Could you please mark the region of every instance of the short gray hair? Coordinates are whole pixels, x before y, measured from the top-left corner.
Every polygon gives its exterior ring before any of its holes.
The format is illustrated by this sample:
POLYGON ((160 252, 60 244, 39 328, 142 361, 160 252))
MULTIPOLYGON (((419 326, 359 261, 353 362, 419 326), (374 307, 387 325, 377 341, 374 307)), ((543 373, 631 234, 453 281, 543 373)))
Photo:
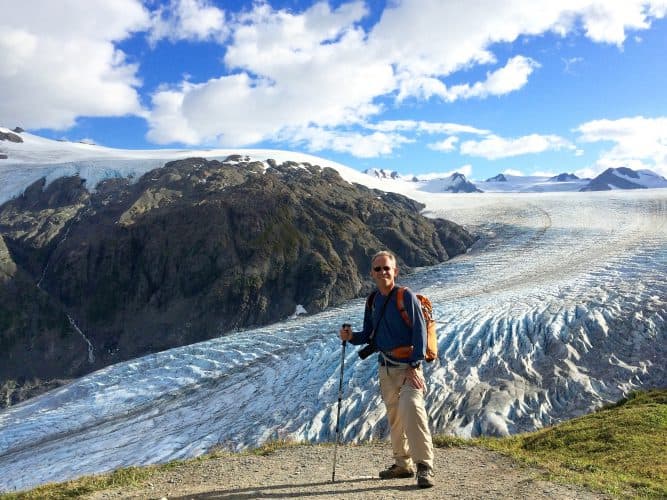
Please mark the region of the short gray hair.
POLYGON ((389 259, 393 261, 395 267, 397 264, 397 259, 395 255, 395 254, 390 251, 386 250, 382 250, 374 254, 371 260, 371 266, 372 264, 376 258, 382 257, 386 257, 391 258, 389 259))

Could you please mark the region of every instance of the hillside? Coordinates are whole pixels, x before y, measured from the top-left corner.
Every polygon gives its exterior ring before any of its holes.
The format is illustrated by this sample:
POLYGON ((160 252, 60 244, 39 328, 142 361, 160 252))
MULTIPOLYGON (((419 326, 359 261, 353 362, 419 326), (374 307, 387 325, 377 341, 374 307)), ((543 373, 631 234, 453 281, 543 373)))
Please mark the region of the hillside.
MULTIPOLYGON (((501 439, 453 440, 444 436, 436 437, 436 488, 428 493, 433 498, 457 496, 467 498, 610 498, 606 495, 657 498, 667 494, 667 460, 663 452, 667 444, 667 389, 632 394, 626 399, 599 411, 538 432, 501 439), (521 466, 510 458, 484 448, 491 448, 513 456, 527 465, 521 466), (605 493, 595 494, 589 487, 605 493)), ((390 446, 386 443, 339 447, 335 483, 331 483, 333 446, 302 446, 283 443, 240 454, 219 452, 194 460, 144 468, 127 469, 108 475, 84 478, 76 481, 43 487, 22 495, 8 495, 7 498, 69 498, 79 496, 92 499, 181 497, 194 498, 249 498, 315 495, 320 498, 411 498, 414 493, 413 480, 381 481, 374 478, 390 459, 390 446)))
POLYGON ((449 221, 428 219, 420 214, 423 205, 403 196, 348 184, 334 169, 293 162, 252 162, 238 155, 222 162, 195 158, 174 161, 145 174, 135 182, 115 178, 102 181, 92 193, 80 176, 62 177, 47 185, 44 178, 34 183, 24 193, 0 206, 0 299, 0 343, 7 358, 0 369, 0 379, 5 392, 0 405, 16 402, 38 391, 43 382, 79 376, 120 361, 212 338, 240 328, 267 324, 287 318, 300 306, 312 314, 364 294, 369 290, 368 263, 371 254, 383 248, 393 248, 403 269, 436 264, 464 252, 475 240, 466 230, 449 221))
POLYGON ((617 496, 636 496, 644 498, 667 498, 667 389, 656 389, 644 392, 636 392, 614 404, 606 406, 594 413, 580 417, 540 431, 499 440, 489 439, 479 439, 481 444, 495 450, 503 452, 530 464, 538 464, 548 469, 553 477, 607 491, 617 496))

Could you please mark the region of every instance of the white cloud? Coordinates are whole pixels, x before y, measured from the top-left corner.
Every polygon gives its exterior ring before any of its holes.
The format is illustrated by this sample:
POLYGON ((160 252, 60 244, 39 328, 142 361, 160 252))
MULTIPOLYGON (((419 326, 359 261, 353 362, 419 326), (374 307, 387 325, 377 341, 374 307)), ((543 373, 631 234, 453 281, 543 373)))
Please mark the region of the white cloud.
POLYGON ((293 144, 305 144, 308 150, 313 151, 329 150, 338 152, 347 153, 360 158, 370 158, 392 154, 394 150, 405 144, 413 141, 399 134, 376 132, 369 134, 323 129, 314 127, 298 128, 294 131, 284 131, 285 140, 293 144))
POLYGON ((157 143, 163 143, 182 142, 188 144, 196 144, 205 142, 198 132, 189 127, 187 122, 182 115, 183 100, 191 85, 185 82, 183 88, 174 90, 162 89, 153 96, 152 101, 153 109, 149 118, 149 123, 151 126, 147 135, 148 139, 157 143))
POLYGON ((370 36, 371 43, 380 47, 398 66, 400 71, 416 77, 441 77, 470 66, 493 63, 497 59, 489 50, 492 44, 500 42, 514 42, 520 35, 540 35, 548 31, 564 36, 582 27, 585 35, 593 41, 622 45, 628 31, 647 29, 652 19, 665 17, 665 0, 561 0, 557 2, 537 2, 533 0, 485 0, 474 2, 444 2, 440 0, 404 0, 395 3, 384 11, 381 22, 374 28, 370 36))
MULTIPOLYGON (((239 146, 286 136, 288 132, 303 138, 311 128, 323 130, 360 124, 381 133, 411 129, 416 132, 459 134, 443 125, 428 126, 422 122, 392 122, 368 123, 383 110, 377 99, 394 95, 399 100, 409 97, 426 98, 435 97, 448 101, 508 94, 523 88, 540 63, 520 55, 511 58, 501 67, 489 70, 484 81, 448 85, 445 79, 456 71, 482 64, 496 64, 496 56, 490 50, 495 42, 514 42, 520 35, 539 35, 549 31, 565 35, 579 28, 596 41, 621 44, 628 30, 646 29, 652 18, 661 16, 654 2, 603 3, 599 1, 564 0, 560 2, 508 1, 500 2, 488 0, 477 3, 405 0, 388 4, 378 22, 368 33, 358 24, 369 12, 364 2, 352 1, 333 8, 326 1, 318 2, 302 12, 275 9, 265 2, 255 3, 253 8, 228 21, 230 36, 224 60, 228 74, 194 85, 183 84, 170 92, 182 92, 181 108, 159 108, 165 100, 170 106, 178 100, 161 98, 158 91, 153 97, 155 108, 150 119, 150 138, 162 143, 173 141, 179 128, 187 130, 180 142, 214 141, 227 146, 239 146), (184 125, 174 128, 173 122, 183 119, 184 125)), ((531 136, 511 141, 502 147, 491 138, 479 143, 465 143, 470 152, 498 157, 565 147, 556 137, 531 136)), ((471 127, 470 133, 484 135, 483 131, 471 127)), ((334 144, 328 141, 313 141, 312 144, 334 144)), ((200 0, 195 4, 200 7, 210 5, 200 0)), ((451 139, 441 147, 452 148, 451 139)), ((362 148, 365 155, 376 148, 362 148)))
POLYGON ((615 144, 610 149, 602 153, 597 162, 594 170, 598 173, 607 168, 614 168, 624 166, 637 169, 646 168, 653 170, 663 175, 667 175, 667 117, 647 118, 638 116, 613 120, 606 119, 590 121, 579 126, 576 130, 581 134, 580 140, 584 142, 611 142, 615 144))
POLYGON ((575 65, 581 64, 584 61, 582 57, 573 57, 569 58, 560 58, 563 62, 564 66, 563 72, 573 74, 575 73, 574 69, 575 65))
POLYGON ((594 168, 590 167, 586 167, 575 171, 574 174, 578 176, 581 179, 591 179, 597 176, 602 171, 598 167, 594 168))
POLYGON ((615 44, 621 46, 626 38, 628 30, 641 30, 650 27, 649 16, 661 17, 665 16, 665 3, 659 0, 653 2, 642 0, 620 0, 616 1, 588 1, 582 7, 581 13, 582 23, 587 37, 596 42, 615 44))
POLYGON ((551 171, 535 171, 530 174, 531 176, 548 177, 553 177, 560 174, 551 171))
POLYGON ((491 133, 489 130, 480 129, 472 126, 454 123, 407 120, 385 120, 374 124, 365 124, 366 128, 374 130, 389 132, 392 131, 410 131, 421 132, 429 134, 462 134, 487 135, 491 133))
POLYGON ((151 13, 152 27, 149 34, 149 42, 153 45, 164 38, 173 42, 181 40, 201 41, 211 39, 224 40, 228 34, 228 29, 225 23, 225 12, 212 5, 209 0, 171 0, 167 5, 163 5, 151 13))
POLYGON ((114 47, 115 43, 148 26, 149 15, 138 0, 90 1, 63 0, 58 2, 34 1, 13 2, 11 7, 4 8, 0 17, 0 52, 3 56, 3 62, 0 66, 0 116, 5 123, 30 128, 50 128, 61 130, 71 127, 78 116, 117 116, 142 113, 136 89, 140 84, 136 76, 138 66, 127 61, 125 54, 114 47))
POLYGON ((445 139, 436 143, 429 144, 428 147, 433 150, 445 152, 451 152, 456 150, 456 146, 459 140, 459 138, 455 136, 450 136, 445 139))
POLYGON ((456 173, 460 173, 464 175, 468 178, 470 178, 473 172, 473 168, 471 164, 466 164, 456 169, 444 172, 439 172, 423 174, 420 174, 416 177, 420 180, 428 181, 429 180, 440 179, 448 177, 456 173))
POLYGON ((468 84, 456 85, 451 88, 447 96, 443 96, 446 100, 451 101, 461 98, 484 97, 491 95, 503 95, 520 89, 525 86, 531 73, 540 66, 535 60, 521 56, 516 56, 509 60, 506 66, 495 71, 487 74, 487 79, 483 82, 477 82, 471 86, 468 84))
MULTIPOLYGON (((160 90, 153 95, 154 111, 150 118, 150 138, 162 144, 175 140, 171 124, 181 119, 192 133, 182 142, 214 141, 224 146, 240 146, 280 137, 286 140, 288 132, 301 139, 308 136, 310 127, 321 129, 359 124, 382 109, 373 102, 376 96, 388 93, 395 85, 391 65, 364 50, 364 32, 353 24, 366 14, 363 3, 355 2, 331 11, 326 3, 319 3, 300 15, 282 11, 275 11, 265 4, 260 4, 252 12, 243 14, 233 34, 225 56, 225 64, 240 71, 199 84, 183 84, 167 93, 182 92, 180 108, 161 109, 163 105, 173 106, 175 99, 162 99, 160 90), (164 115, 170 117, 169 123, 163 122, 164 115)), ((365 155, 376 148, 343 146, 339 137, 336 141, 312 142, 361 151, 365 155)))
POLYGON ((564 149, 575 150, 574 146, 568 141, 561 137, 554 135, 546 135, 532 134, 513 139, 507 139, 494 135, 489 136, 479 141, 466 141, 461 144, 460 150, 462 154, 483 157, 491 160, 528 154, 532 154, 541 153, 550 150, 559 150, 564 149))
POLYGON ((506 175, 519 176, 523 176, 525 175, 522 171, 514 169, 505 169, 502 173, 506 175))
MULTIPOLYGON (((261 0, 237 15, 221 9, 214 0, 166 0, 150 13, 139 0, 62 0, 58 2, 27 0, 4 10, 0 22, 0 48, 5 62, 0 66, 0 115, 4 121, 30 127, 68 128, 80 116, 117 116, 127 114, 143 114, 136 89, 140 86, 137 76, 138 66, 116 47, 133 33, 143 31, 153 45, 163 40, 224 41, 224 63, 215 77, 202 81, 168 82, 150 95, 149 138, 158 143, 217 143, 228 146, 241 146, 294 134, 294 138, 312 137, 312 144, 330 144, 368 154, 388 150, 381 138, 411 127, 415 133, 490 135, 489 131, 458 124, 415 122, 388 122, 372 123, 392 99, 431 97, 448 101, 502 95, 524 89, 540 62, 520 55, 498 62, 493 44, 515 42, 519 36, 552 32, 564 36, 578 32, 597 42, 621 45, 628 35, 648 28, 654 19, 664 17, 667 7, 665 0, 563 0, 559 2, 536 2, 532 0, 482 0, 474 3, 433 0, 389 1, 378 22, 366 31, 360 23, 369 12, 366 2, 358 0, 332 5, 321 0, 304 10, 277 10, 261 0), (378 133, 371 146, 354 148, 343 140, 316 141, 311 130, 349 130, 357 124, 378 133), (487 64, 485 80, 449 84, 450 75, 487 64)), ((515 139, 500 155, 524 154, 511 151, 539 151, 540 145, 519 144, 515 139)), ((463 143, 474 152, 494 145, 486 141, 463 143)), ((454 139, 445 139, 444 148, 452 148, 454 139)), ((558 146, 551 139, 545 139, 550 149, 558 146)), ((160 4, 148 0, 147 7, 160 4)), ((359 134, 367 139, 375 134, 359 134)))
POLYGON ((460 99, 485 98, 491 95, 500 96, 520 89, 527 84, 528 78, 533 71, 541 65, 532 59, 522 56, 515 56, 507 62, 505 66, 493 72, 488 72, 486 80, 475 83, 471 85, 467 83, 448 87, 438 79, 430 77, 415 77, 407 73, 399 76, 400 82, 400 90, 398 96, 399 101, 411 96, 416 96, 423 99, 428 99, 435 95, 448 102, 452 102, 460 99))

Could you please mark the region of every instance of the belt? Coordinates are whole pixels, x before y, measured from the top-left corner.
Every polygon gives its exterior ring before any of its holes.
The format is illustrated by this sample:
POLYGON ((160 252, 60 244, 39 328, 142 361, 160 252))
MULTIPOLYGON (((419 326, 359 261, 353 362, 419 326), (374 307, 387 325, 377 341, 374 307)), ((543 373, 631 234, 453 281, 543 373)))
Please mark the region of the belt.
POLYGON ((379 353, 379 362, 380 366, 406 366, 410 363, 406 362, 402 362, 389 359, 389 357, 381 351, 379 353))

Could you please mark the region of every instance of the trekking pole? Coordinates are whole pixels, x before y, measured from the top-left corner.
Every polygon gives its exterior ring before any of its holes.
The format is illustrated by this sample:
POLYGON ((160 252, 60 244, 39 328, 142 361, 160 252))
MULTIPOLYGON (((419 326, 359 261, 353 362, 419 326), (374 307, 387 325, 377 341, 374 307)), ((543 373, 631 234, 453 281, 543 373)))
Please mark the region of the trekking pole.
MULTIPOLYGON (((336 432, 336 438, 334 450, 334 454, 332 476, 332 483, 335 482, 336 459, 337 457, 337 448, 339 440, 340 420, 340 415, 342 396, 343 385, 344 365, 346 344, 347 342, 345 339, 342 343, 341 360, 341 366, 339 383, 338 396, 338 407, 337 411, 336 432)), ((350 326, 344 323, 343 328, 350 326)))

